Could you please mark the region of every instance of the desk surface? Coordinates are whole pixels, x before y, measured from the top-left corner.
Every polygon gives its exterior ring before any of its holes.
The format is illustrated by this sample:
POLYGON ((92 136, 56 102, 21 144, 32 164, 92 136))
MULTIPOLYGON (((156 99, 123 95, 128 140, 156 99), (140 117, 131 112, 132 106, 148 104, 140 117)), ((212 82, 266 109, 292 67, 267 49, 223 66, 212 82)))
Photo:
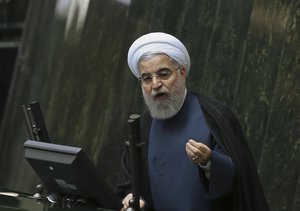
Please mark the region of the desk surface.
POLYGON ((51 203, 46 200, 40 200, 31 198, 30 195, 24 193, 14 192, 6 190, 4 190, 0 188, 0 210, 10 211, 14 210, 23 211, 64 211, 68 210, 81 211, 113 211, 109 209, 96 208, 92 208, 87 206, 82 205, 78 205, 72 206, 72 210, 67 207, 64 208, 63 206, 59 204, 55 204, 51 203))

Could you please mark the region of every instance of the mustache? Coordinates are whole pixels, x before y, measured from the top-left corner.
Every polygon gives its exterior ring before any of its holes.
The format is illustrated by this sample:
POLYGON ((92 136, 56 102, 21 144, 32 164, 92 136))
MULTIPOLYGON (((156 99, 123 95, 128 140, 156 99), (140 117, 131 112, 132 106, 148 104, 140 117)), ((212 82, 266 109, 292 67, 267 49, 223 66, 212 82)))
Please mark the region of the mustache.
POLYGON ((151 93, 151 97, 154 97, 160 94, 169 94, 169 89, 168 91, 165 87, 164 89, 158 90, 152 90, 151 93))

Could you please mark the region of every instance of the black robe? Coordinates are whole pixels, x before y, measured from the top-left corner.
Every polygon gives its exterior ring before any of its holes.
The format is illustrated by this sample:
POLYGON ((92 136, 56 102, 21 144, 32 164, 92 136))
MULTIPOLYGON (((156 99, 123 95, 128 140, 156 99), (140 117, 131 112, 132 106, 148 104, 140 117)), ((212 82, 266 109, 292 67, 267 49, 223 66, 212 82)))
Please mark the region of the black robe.
MULTIPOLYGON (((230 156, 235 166, 236 173, 232 193, 228 196, 217 199, 211 200, 211 209, 214 211, 267 211, 269 210, 260 181, 252 155, 249 147, 241 127, 238 121, 230 109, 229 109, 217 100, 196 94, 211 132, 215 140, 230 156)), ((147 146, 152 119, 148 113, 145 113, 141 119, 141 126, 142 142, 147 144, 142 145, 141 149, 142 165, 142 197, 149 203, 149 210, 152 210, 152 201, 148 181, 147 158, 147 146)), ((122 173, 116 191, 120 198, 125 197, 128 193, 132 192, 131 188, 129 162, 129 155, 128 150, 124 155, 122 167, 122 173)))

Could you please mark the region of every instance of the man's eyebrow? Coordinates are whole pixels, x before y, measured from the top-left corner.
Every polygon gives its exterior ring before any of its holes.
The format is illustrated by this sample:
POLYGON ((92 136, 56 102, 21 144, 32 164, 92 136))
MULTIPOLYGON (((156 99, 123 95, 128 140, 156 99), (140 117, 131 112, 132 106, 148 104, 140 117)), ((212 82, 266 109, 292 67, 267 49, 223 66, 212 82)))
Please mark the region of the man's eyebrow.
MULTIPOLYGON (((167 67, 162 67, 160 68, 153 73, 156 73, 162 71, 168 70, 166 71, 171 71, 171 69, 167 67)), ((142 75, 147 74, 152 74, 152 72, 146 70, 146 72, 142 73, 142 75)))
POLYGON ((170 71, 171 69, 167 67, 161 67, 163 68, 159 68, 156 72, 167 70, 170 71))

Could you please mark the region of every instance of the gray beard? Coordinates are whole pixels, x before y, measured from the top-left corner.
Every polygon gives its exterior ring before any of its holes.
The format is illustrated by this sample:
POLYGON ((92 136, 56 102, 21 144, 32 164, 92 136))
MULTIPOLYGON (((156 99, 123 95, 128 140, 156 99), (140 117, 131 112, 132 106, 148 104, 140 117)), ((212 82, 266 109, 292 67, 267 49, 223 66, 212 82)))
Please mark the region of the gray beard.
POLYGON ((179 77, 173 88, 169 90, 163 87, 163 89, 158 91, 153 91, 150 96, 146 94, 142 88, 145 103, 150 111, 150 115, 154 118, 159 119, 167 119, 172 117, 177 114, 181 107, 185 98, 185 91, 186 93, 185 81, 180 78, 179 77), (152 95, 154 95, 158 93, 168 93, 168 97, 166 99, 160 100, 155 100, 152 95))

